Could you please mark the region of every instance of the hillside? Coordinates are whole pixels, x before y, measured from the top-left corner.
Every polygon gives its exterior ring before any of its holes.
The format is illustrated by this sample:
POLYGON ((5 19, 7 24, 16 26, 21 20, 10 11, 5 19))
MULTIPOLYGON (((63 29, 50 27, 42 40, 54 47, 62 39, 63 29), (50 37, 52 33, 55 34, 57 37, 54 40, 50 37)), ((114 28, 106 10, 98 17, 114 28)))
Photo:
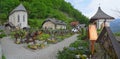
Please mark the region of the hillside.
POLYGON ((115 33, 120 32, 120 19, 116 19, 110 23, 110 27, 113 32, 115 33))
POLYGON ((29 24, 31 24, 37 22, 39 20, 33 21, 35 19, 41 19, 43 20, 49 17, 54 18, 52 17, 65 21, 67 23, 68 23, 72 21, 77 20, 81 23, 86 23, 87 25, 88 21, 88 17, 87 19, 83 14, 82 16, 82 13, 72 7, 70 3, 66 2, 63 0, 46 0, 48 1, 44 0, 4 0, 0 1, 0 24, 6 22, 7 19, 8 21, 8 16, 11 11, 21 3, 24 5, 27 10, 29 17, 29 24), (32 20, 32 23, 31 22, 32 20))

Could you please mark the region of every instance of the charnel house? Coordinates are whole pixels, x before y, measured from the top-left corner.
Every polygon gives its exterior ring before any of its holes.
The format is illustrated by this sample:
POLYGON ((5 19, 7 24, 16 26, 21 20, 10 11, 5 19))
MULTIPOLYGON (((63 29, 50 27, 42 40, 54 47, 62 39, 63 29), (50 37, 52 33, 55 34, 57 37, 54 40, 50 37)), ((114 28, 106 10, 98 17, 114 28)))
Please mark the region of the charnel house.
POLYGON ((94 23, 97 27, 97 29, 101 29, 104 25, 106 22, 107 26, 109 26, 111 21, 113 21, 114 17, 108 15, 102 11, 100 7, 98 7, 98 9, 96 13, 92 18, 91 16, 90 23, 94 23))
POLYGON ((43 22, 42 27, 44 29, 54 29, 52 30, 59 29, 66 29, 66 23, 60 20, 58 20, 54 18, 48 18, 43 22))

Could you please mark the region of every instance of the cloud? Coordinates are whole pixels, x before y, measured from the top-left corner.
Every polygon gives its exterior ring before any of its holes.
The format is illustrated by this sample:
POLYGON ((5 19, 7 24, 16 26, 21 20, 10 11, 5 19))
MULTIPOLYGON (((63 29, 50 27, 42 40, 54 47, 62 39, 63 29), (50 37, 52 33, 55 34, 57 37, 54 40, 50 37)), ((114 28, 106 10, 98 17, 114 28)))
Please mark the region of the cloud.
MULTIPOLYGON (((116 10, 120 10, 120 6, 117 6, 120 4, 120 0, 92 0, 92 1, 89 6, 89 7, 87 8, 92 10, 91 15, 95 14, 98 8, 100 6, 103 11, 107 14, 114 17, 118 18, 117 12, 113 11, 116 10), (100 4, 101 5, 99 5, 99 4, 100 4)), ((90 17, 91 17, 91 16, 90 15, 90 17)))
POLYGON ((87 15, 88 12, 89 14, 89 9, 87 9, 87 7, 89 4, 91 0, 66 0, 64 1, 70 2, 73 7, 81 12, 83 13, 81 14, 87 15), (86 11, 87 11, 87 12, 86 13, 86 11))
POLYGON ((120 1, 120 0, 66 0, 66 1, 71 3, 75 9, 77 9, 83 13, 85 15, 90 18, 92 16, 97 12, 98 7, 100 6, 103 11, 107 14, 114 17, 119 18, 120 18, 120 17, 117 16, 120 15, 120 14, 119 14, 113 10, 120 10, 120 5, 119 7, 120 1), (100 4, 101 5, 99 5, 99 4, 100 4))
POLYGON ((85 0, 64 0, 71 3, 74 8, 75 8, 80 5, 80 3, 84 1, 85 0))

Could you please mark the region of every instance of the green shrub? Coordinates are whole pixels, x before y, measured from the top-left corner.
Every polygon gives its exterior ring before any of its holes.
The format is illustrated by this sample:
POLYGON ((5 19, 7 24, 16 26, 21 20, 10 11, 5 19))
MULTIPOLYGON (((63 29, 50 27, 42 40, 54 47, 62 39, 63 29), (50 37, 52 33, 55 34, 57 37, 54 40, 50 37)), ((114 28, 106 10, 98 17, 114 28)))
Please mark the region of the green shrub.
POLYGON ((14 38, 14 36, 16 32, 14 31, 13 30, 10 34, 11 38, 14 38))
POLYGON ((86 34, 83 35, 80 35, 78 36, 78 40, 75 41, 75 42, 70 44, 70 46, 66 48, 64 48, 63 50, 58 52, 58 56, 57 57, 58 59, 76 59, 76 55, 80 55, 80 59, 86 59, 87 57, 85 57, 90 55, 90 51, 89 51, 89 42, 82 39, 85 38, 86 34), (85 55, 87 55, 85 56, 85 55))
POLYGON ((17 31, 13 31, 9 34, 12 36, 13 36, 17 33, 23 36, 25 36, 26 32, 25 30, 15 30, 17 31))
POLYGON ((78 38, 78 40, 83 40, 87 39, 87 34, 82 34, 84 35, 79 35, 78 38))
POLYGON ((46 40, 51 37, 50 36, 49 34, 42 33, 42 34, 37 36, 37 39, 40 40, 46 40))
POLYGON ((98 29, 97 32, 99 35, 101 33, 102 29, 98 29))
POLYGON ((6 59, 7 58, 3 55, 2 54, 2 59, 6 59))
POLYGON ((3 30, 0 30, 0 32, 3 32, 3 30))
POLYGON ((83 40, 87 39, 87 31, 83 28, 81 28, 81 33, 78 37, 78 40, 83 40))
POLYGON ((6 34, 5 33, 1 33, 0 36, 0 38, 2 38, 6 36, 6 34))
POLYGON ((114 33, 115 36, 120 36, 120 35, 119 31, 118 33, 114 33))
POLYGON ((75 59, 76 57, 74 56, 79 55, 81 56, 79 57, 83 59, 83 55, 84 55, 88 56, 90 53, 89 49, 89 45, 88 42, 87 42, 83 40, 78 40, 73 43, 71 44, 70 45, 68 48, 64 48, 63 51, 59 51, 58 53, 58 57, 57 55, 58 59, 75 59))
POLYGON ((39 47, 36 45, 28 45, 27 47, 31 49, 35 50, 39 47))
POLYGON ((58 53, 58 57, 57 55, 58 59, 74 59, 75 57, 75 53, 74 55, 72 50, 71 52, 68 48, 64 48, 63 51, 59 51, 58 53))
POLYGON ((41 27, 44 20, 45 19, 29 19, 28 22, 30 26, 30 27, 35 28, 40 28, 41 27))

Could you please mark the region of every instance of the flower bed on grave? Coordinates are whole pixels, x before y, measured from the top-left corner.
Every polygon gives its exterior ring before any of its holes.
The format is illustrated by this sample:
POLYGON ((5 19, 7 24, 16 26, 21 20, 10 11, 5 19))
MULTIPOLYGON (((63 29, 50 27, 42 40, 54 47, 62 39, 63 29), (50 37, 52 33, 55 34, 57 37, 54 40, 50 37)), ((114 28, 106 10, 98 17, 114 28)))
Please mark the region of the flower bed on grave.
POLYGON ((89 49, 90 51, 89 46, 89 41, 86 40, 86 35, 87 37, 86 32, 87 31, 84 31, 80 34, 82 35, 79 35, 77 40, 73 43, 68 46, 70 47, 65 47, 62 51, 58 51, 58 55, 57 58, 60 59, 86 59, 90 56, 90 52, 89 49))
POLYGON ((5 32, 2 30, 0 30, 0 38, 2 38, 6 36, 5 32))
POLYGON ((38 30, 37 31, 33 30, 35 31, 32 31, 19 30, 11 32, 11 37, 15 40, 13 41, 17 44, 20 44, 27 43, 26 47, 32 49, 33 50, 40 49, 44 48, 50 44, 55 44, 61 41, 66 38, 72 36, 70 34, 60 35, 51 35, 50 33, 46 33, 38 30))
POLYGON ((89 45, 86 41, 80 40, 78 40, 76 41, 69 46, 70 47, 66 47, 62 50, 64 51, 59 51, 58 53, 58 57, 57 55, 58 59, 74 59, 78 58, 83 59, 87 59, 89 57, 90 53, 89 48, 88 49, 89 45))

